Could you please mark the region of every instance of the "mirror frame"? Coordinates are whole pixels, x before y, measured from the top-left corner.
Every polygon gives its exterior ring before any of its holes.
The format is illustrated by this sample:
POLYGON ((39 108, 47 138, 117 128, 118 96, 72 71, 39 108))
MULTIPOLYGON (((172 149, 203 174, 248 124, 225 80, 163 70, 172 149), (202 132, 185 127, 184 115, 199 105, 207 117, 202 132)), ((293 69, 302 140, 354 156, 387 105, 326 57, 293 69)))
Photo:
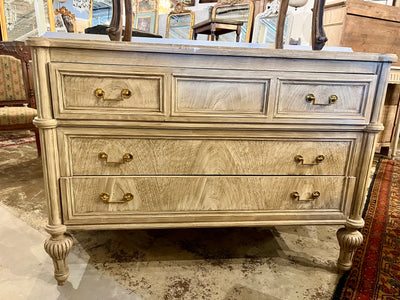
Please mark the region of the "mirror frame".
POLYGON ((1 40, 4 41, 8 41, 7 25, 6 23, 5 14, 4 5, 3 1, 1 1, 0 10, 0 18, 1 36, 1 40))
MULTIPOLYGON (((271 18, 272 17, 276 17, 278 20, 280 6, 280 2, 277 0, 271 1, 273 2, 268 3, 264 11, 256 15, 254 19, 254 25, 252 39, 252 43, 264 43, 259 41, 262 36, 260 34, 262 26, 261 21, 263 19, 271 18)), ((290 39, 290 35, 291 29, 292 23, 292 19, 287 14, 286 19, 286 31, 285 44, 288 44, 290 39)), ((275 32, 275 41, 276 39, 276 30, 275 32)))
POLYGON ((133 28, 138 29, 139 19, 151 18, 151 24, 150 33, 155 34, 159 33, 158 32, 158 15, 159 17, 158 8, 158 0, 151 0, 154 2, 154 6, 152 9, 146 10, 140 10, 140 0, 137 0, 135 6, 133 22, 133 28), (153 25, 153 21, 154 19, 154 23, 153 25))
POLYGON ((167 19, 166 29, 165 38, 169 38, 170 25, 170 21, 172 16, 177 16, 190 15, 191 19, 189 31, 189 40, 192 40, 193 34, 193 30, 192 28, 194 24, 195 20, 195 15, 193 11, 185 9, 185 5, 180 2, 178 2, 175 6, 173 11, 172 11, 168 14, 167 19))
POLYGON ((53 7, 53 0, 47 0, 48 14, 50 29, 50 31, 54 32, 56 31, 55 24, 55 19, 54 12, 55 14, 53 7))

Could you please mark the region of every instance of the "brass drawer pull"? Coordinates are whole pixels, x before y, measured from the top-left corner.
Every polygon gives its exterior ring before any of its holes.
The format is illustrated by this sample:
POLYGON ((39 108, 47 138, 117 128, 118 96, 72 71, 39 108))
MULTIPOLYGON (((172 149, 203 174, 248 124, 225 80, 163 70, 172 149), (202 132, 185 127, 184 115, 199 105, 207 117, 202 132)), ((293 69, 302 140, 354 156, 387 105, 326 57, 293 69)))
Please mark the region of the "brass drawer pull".
POLYGON ((315 102, 316 98, 315 98, 314 94, 308 94, 305 99, 307 99, 305 100, 313 105, 328 106, 337 102, 338 98, 338 96, 336 95, 331 95, 329 98, 329 103, 327 104, 321 103, 317 103, 315 102))
POLYGON ((122 157, 122 161, 116 162, 112 162, 108 161, 108 154, 104 152, 100 152, 98 155, 99 159, 107 161, 105 162, 108 163, 120 163, 120 164, 132 161, 133 159, 133 155, 129 153, 125 153, 122 157))
POLYGON ((132 94, 131 90, 127 89, 123 89, 121 92, 121 99, 105 99, 105 91, 99 88, 95 90, 94 93, 96 97, 103 100, 104 101, 123 101, 123 100, 131 97, 132 95, 132 94))
POLYGON ((133 200, 133 195, 130 193, 125 193, 122 199, 120 200, 110 200, 110 194, 108 193, 101 193, 99 196, 100 199, 105 202, 110 203, 124 203, 133 200))
POLYGON ((304 163, 304 159, 302 155, 296 155, 294 159, 297 163, 304 165, 317 165, 323 162, 325 158, 325 156, 323 155, 318 155, 316 158, 314 163, 304 163))
POLYGON ((300 194, 297 192, 295 192, 291 193, 291 197, 295 200, 300 201, 313 201, 319 198, 320 196, 320 192, 318 191, 314 191, 311 196, 311 199, 300 199, 300 194))

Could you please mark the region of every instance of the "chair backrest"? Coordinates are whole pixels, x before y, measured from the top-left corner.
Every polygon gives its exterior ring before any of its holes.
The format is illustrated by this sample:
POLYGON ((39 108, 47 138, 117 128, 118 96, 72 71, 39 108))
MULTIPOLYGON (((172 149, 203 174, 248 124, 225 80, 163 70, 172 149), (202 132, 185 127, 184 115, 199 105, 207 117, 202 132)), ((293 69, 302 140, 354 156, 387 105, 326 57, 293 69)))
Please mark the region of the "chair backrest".
POLYGON ((31 108, 36 108, 34 94, 32 86, 32 82, 30 76, 30 63, 31 57, 30 48, 28 47, 22 42, 12 41, 14 42, 0 42, 0 106, 8 106, 28 104, 31 108))
MULTIPOLYGON (((252 27, 254 11, 254 2, 250 0, 218 0, 218 3, 213 7, 211 17, 212 19, 225 20, 233 20, 240 21, 244 22, 241 29, 241 41, 246 42, 250 42, 251 35, 252 31, 252 27)), ((223 36, 221 36, 220 40, 223 40, 223 36)))

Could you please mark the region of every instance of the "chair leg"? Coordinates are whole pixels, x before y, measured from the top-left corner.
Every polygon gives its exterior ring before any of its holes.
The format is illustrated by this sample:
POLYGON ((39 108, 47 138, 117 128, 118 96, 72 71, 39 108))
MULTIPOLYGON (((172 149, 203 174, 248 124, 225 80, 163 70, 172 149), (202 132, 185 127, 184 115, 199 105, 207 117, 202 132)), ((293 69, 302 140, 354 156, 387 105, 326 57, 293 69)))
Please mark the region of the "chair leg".
POLYGON ((122 40, 125 41, 131 41, 132 39, 132 16, 133 12, 132 7, 132 0, 125 0, 125 30, 124 35, 122 40))
POLYGON ((241 25, 239 25, 237 26, 236 35, 236 42, 240 42, 241 27, 241 25))
POLYGON ((40 158, 41 154, 41 150, 40 141, 39 134, 39 130, 37 127, 35 130, 34 128, 35 134, 36 143, 38 155, 40 158))

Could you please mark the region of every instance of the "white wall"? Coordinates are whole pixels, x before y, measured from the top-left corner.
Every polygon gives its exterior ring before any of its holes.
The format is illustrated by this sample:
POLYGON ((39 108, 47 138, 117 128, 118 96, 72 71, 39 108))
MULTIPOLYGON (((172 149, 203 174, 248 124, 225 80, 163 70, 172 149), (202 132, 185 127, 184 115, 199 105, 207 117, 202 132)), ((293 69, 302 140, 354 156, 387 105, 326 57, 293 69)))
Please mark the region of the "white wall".
POLYGON ((291 32, 290 37, 295 40, 301 39, 301 45, 311 45, 311 39, 312 17, 312 9, 314 4, 314 0, 309 0, 305 6, 296 9, 290 6, 288 11, 289 17, 293 17, 293 22, 291 28, 291 32))

